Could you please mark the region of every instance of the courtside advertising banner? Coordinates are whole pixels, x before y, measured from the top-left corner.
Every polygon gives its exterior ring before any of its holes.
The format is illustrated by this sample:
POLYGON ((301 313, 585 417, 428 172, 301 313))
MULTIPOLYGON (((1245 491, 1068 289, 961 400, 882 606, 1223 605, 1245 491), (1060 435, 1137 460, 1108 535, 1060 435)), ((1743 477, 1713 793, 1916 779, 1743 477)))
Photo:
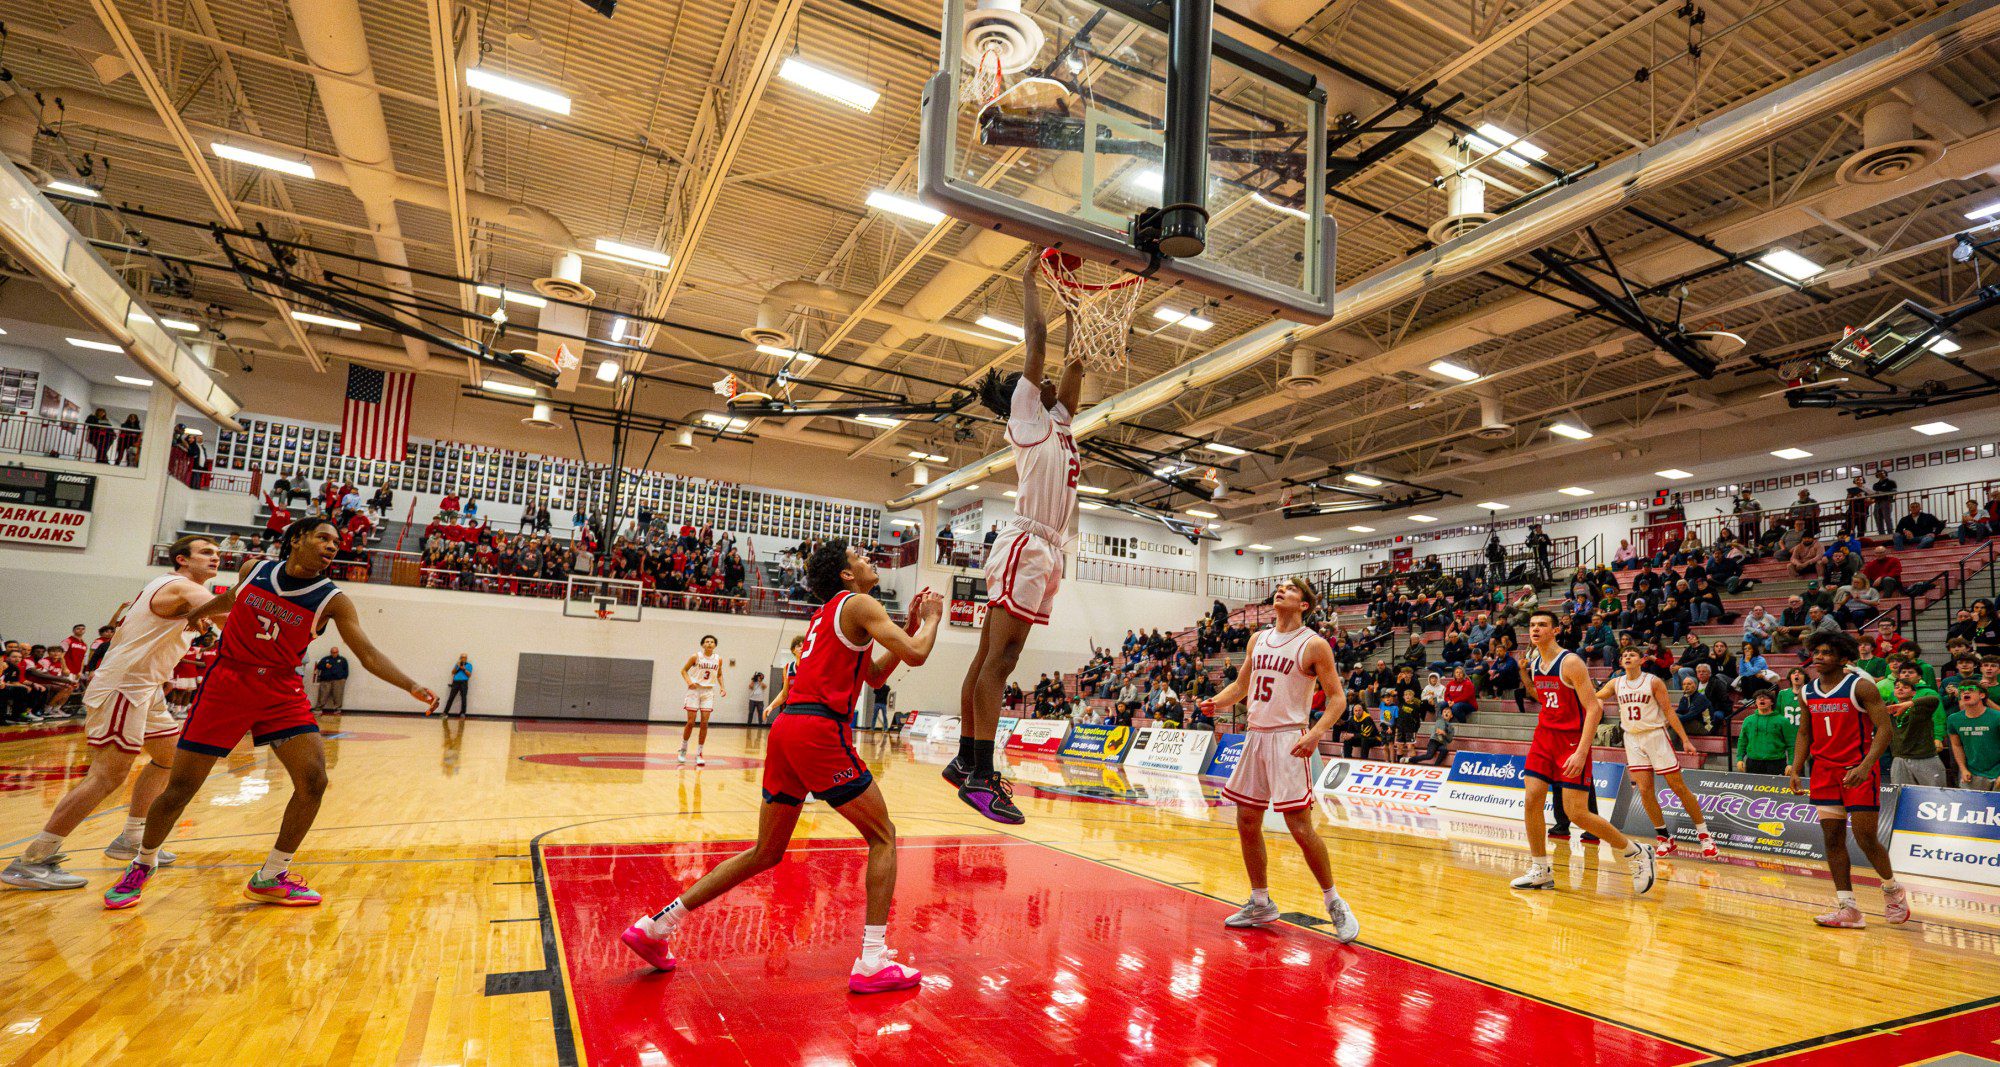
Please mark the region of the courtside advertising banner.
POLYGON ((1320 793, 1347 799, 1417 805, 1423 808, 1431 808, 1446 782, 1451 769, 1441 766, 1411 765, 1342 758, 1327 759, 1316 786, 1320 793))
POLYGON ((1121 763, 1134 740, 1132 728, 1122 725, 1108 726, 1086 725, 1074 725, 1058 752, 1063 758, 1109 764, 1121 763))
POLYGON ((933 713, 916 713, 911 718, 903 732, 908 736, 920 739, 927 739, 931 738, 941 716, 933 713))
POLYGON ((1003 744, 1011 738, 1020 719, 1013 716, 999 718, 995 739, 1003 744))
POLYGON ((955 743, 959 739, 961 731, 961 718, 955 715, 950 716, 935 716, 937 721, 933 723, 927 736, 930 741, 955 743))
POLYGON ((1126 761, 1127 766, 1178 772, 1192 775, 1201 773, 1209 761, 1210 746, 1216 735, 1209 731, 1196 731, 1146 727, 1138 731, 1126 761))
MULTIPOLYGON (((1462 751, 1455 754, 1444 786, 1433 803, 1435 807, 1475 814, 1512 818, 1521 818, 1525 807, 1525 755, 1462 751)), ((1601 810, 1609 810, 1606 801, 1615 801, 1624 783, 1625 765, 1613 762, 1592 762, 1593 778, 1601 810)), ((1555 790, 1551 789, 1546 808, 1552 814, 1555 790)))
POLYGON ((1014 751, 1050 754, 1057 754, 1061 748, 1070 724, 1067 720, 1022 719, 1018 721, 1014 731, 1005 744, 1006 749, 1014 751))
MULTIPOLYGON (((1797 859, 1825 859, 1824 839, 1815 808, 1805 796, 1791 793, 1786 777, 1689 769, 1682 776, 1700 803, 1709 829, 1718 846, 1797 859)), ((1695 841, 1692 821, 1671 789, 1656 775, 1653 789, 1672 837, 1680 841, 1695 841)), ((1636 791, 1614 815, 1614 822, 1629 834, 1650 835, 1654 831, 1636 791)), ((1886 786, 1882 788, 1881 829, 1885 834, 1892 824, 1897 787, 1886 786)), ((1850 829, 1850 847, 1856 856, 1861 855, 1850 829)))
POLYGON ((1227 778, 1232 775, 1247 739, 1247 735, 1239 733, 1217 735, 1213 753, 1202 773, 1204 777, 1227 778))
POLYGON ((1988 885, 2000 885, 2000 793, 1912 786, 1901 787, 1889 848, 1896 872, 1929 875, 1988 885))

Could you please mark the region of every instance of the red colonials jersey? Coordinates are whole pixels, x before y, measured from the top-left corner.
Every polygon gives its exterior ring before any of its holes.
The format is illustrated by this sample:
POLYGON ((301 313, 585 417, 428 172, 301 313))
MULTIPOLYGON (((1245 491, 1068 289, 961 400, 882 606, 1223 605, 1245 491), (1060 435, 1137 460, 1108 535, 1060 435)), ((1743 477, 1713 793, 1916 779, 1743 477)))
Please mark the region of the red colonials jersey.
POLYGON ((237 589, 236 598, 225 620, 218 648, 218 660, 231 666, 289 670, 303 676, 306 650, 321 628, 325 608, 339 591, 332 581, 322 576, 301 581, 284 575, 284 562, 278 559, 257 562, 237 589))
POLYGON ((1805 688, 1806 723, 1812 735, 1808 753, 1815 762, 1822 761, 1847 769, 1859 766, 1873 741, 1874 724, 1863 708, 1855 687, 1863 682, 1864 676, 1851 671, 1831 687, 1824 687, 1818 678, 1811 679, 1805 688))
POLYGON ((844 591, 825 604, 812 616, 807 632, 807 640, 785 696, 785 705, 819 704, 847 718, 851 717, 864 684, 873 642, 869 639, 858 645, 849 642, 838 625, 841 612, 856 594, 844 591))
POLYGON ((1577 731, 1583 728, 1583 715, 1579 698, 1575 690, 1562 679, 1561 672, 1566 658, 1575 654, 1564 649, 1547 665, 1541 664, 1538 653, 1530 652, 1528 659, 1528 667, 1539 709, 1538 725, 1554 730, 1577 731))

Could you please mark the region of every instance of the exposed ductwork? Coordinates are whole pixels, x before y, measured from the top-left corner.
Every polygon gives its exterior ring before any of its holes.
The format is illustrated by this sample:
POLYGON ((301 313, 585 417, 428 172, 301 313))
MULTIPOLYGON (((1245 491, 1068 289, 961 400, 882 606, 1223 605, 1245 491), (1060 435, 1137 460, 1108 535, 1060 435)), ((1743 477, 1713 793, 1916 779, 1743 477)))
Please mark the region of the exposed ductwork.
POLYGON ((1280 388, 1294 395, 1302 395, 1318 386, 1321 381, 1315 352, 1303 347, 1293 349, 1290 358, 1289 372, 1278 380, 1280 388))
POLYGON ((1516 429, 1506 418, 1503 401, 1496 386, 1489 384, 1472 390, 1478 401, 1480 412, 1479 428, 1473 432, 1473 436, 1486 440, 1498 440, 1512 437, 1516 429))
POLYGON ((1868 185, 1892 182, 1931 165, 1944 154, 1943 144, 1939 140, 1915 137, 1912 105, 1898 98, 1886 95, 1870 103, 1863 112, 1864 146, 1844 160, 1836 172, 1836 180, 1843 185, 1868 185))

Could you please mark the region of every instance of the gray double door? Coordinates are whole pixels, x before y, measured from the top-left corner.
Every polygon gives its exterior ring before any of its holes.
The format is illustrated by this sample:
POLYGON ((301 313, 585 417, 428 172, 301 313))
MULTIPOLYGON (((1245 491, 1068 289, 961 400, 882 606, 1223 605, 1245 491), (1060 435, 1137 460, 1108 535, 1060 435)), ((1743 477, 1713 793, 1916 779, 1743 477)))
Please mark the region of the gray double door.
POLYGON ((642 721, 649 719, 654 664, 652 660, 534 653, 519 653, 514 712, 516 716, 554 718, 627 720, 642 721))

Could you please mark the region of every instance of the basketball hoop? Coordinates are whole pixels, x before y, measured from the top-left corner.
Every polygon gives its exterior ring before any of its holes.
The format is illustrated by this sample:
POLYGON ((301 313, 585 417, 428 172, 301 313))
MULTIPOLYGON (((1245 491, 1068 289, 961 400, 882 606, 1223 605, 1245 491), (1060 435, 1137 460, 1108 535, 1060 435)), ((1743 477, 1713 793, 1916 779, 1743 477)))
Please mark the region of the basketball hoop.
POLYGON ((732 373, 727 373, 725 377, 714 384, 713 389, 717 394, 723 396, 728 407, 733 408, 745 406, 761 406, 768 405, 772 399, 771 393, 745 387, 743 382, 732 373))
POLYGON ((1051 248, 1042 251, 1039 270, 1070 318, 1069 355, 1095 372, 1114 372, 1125 368, 1130 324, 1142 294, 1141 278, 1051 248))
POLYGON ((1006 76, 1020 72, 1033 64, 1046 41, 1045 34, 1035 20, 1021 11, 1021 0, 978 0, 975 8, 966 14, 963 58, 969 69, 960 84, 961 100, 982 109, 1000 95, 1004 88, 1006 76))

